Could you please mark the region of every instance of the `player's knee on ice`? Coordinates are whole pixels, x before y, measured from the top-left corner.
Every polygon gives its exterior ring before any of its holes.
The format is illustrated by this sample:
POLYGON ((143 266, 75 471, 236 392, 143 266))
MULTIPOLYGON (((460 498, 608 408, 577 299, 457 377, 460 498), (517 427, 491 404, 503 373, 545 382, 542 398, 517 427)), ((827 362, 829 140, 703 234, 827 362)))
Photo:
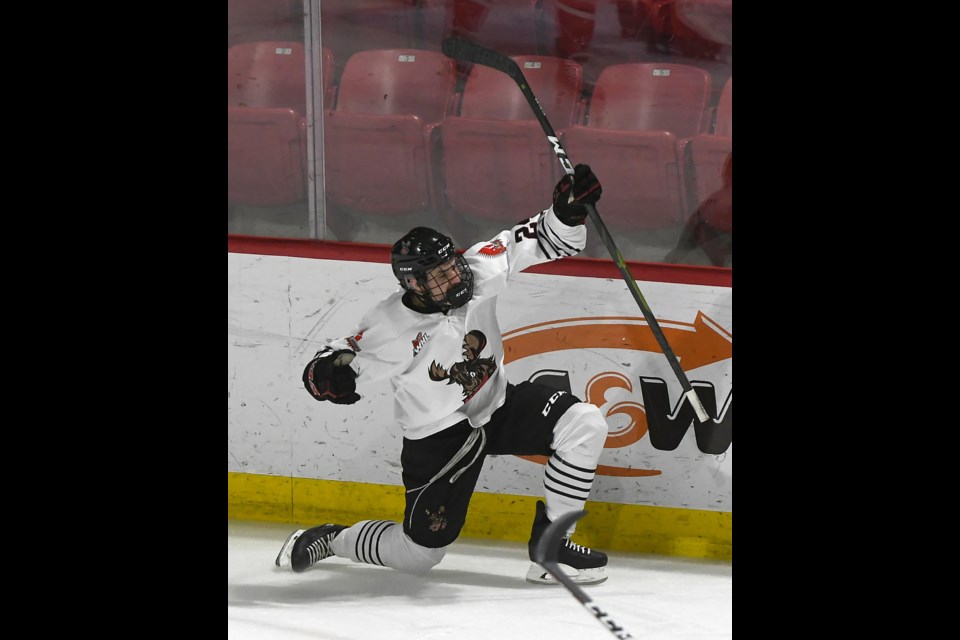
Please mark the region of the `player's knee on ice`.
POLYGON ((359 522, 340 533, 332 543, 334 554, 357 562, 385 566, 404 572, 414 574, 422 574, 427 572, 442 560, 446 552, 446 547, 430 548, 417 544, 404 532, 401 525, 397 522, 364 520, 359 522))

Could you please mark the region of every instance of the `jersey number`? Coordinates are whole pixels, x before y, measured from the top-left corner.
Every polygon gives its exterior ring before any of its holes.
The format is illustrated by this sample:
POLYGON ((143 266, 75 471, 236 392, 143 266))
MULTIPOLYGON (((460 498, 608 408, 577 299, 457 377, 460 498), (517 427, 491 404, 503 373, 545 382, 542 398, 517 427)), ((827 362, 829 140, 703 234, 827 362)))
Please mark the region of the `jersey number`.
POLYGON ((515 232, 515 240, 518 244, 525 238, 536 238, 536 230, 537 222, 533 221, 522 227, 518 227, 515 232))

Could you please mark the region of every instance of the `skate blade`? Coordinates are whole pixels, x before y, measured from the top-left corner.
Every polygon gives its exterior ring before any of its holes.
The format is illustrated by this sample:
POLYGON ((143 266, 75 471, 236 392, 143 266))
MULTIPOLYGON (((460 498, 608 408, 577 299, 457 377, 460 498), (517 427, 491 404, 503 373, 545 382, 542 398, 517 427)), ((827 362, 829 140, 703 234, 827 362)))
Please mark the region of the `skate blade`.
MULTIPOLYGON (((608 577, 605 573, 605 567, 594 568, 577 570, 565 565, 560 565, 566 574, 571 578, 573 582, 579 585, 591 585, 600 584, 606 581, 608 577)), ((546 584, 555 585, 560 584, 548 571, 536 563, 531 563, 526 575, 526 581, 536 584, 546 584)))
POLYGON ((306 530, 297 530, 289 535, 282 547, 275 561, 276 567, 287 568, 291 567, 291 558, 293 546, 297 540, 306 530))

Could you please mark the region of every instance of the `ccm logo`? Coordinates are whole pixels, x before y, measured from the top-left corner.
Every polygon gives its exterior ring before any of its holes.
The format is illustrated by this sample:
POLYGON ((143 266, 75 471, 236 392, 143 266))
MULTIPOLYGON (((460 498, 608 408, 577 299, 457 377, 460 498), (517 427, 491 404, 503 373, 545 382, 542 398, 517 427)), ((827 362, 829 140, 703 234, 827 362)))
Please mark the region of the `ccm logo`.
POLYGON ((557 391, 548 401, 543 410, 542 414, 545 418, 550 411, 553 405, 560 396, 566 393, 565 391, 557 391))
POLYGON ((552 143, 553 149, 561 164, 569 175, 574 173, 574 168, 565 153, 557 138, 554 136, 547 136, 548 140, 552 143))

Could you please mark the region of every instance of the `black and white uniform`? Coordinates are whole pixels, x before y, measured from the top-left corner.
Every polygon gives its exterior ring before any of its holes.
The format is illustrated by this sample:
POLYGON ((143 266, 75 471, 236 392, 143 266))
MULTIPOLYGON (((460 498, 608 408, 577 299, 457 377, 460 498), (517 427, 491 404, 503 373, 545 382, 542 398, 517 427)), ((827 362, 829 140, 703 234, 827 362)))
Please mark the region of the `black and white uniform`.
POLYGON ((427 314, 412 310, 401 301, 405 291, 400 289, 366 313, 351 337, 329 341, 322 351, 346 349, 354 350, 358 392, 366 382, 389 378, 395 397, 395 419, 403 430, 402 468, 407 503, 402 524, 383 520, 364 520, 341 532, 331 545, 335 555, 420 574, 442 560, 444 548, 459 536, 485 456, 506 454, 550 456, 544 475, 546 514, 552 521, 565 512, 581 509, 587 500, 608 428, 598 409, 567 393, 536 383, 509 384, 504 367, 504 351, 496 311, 497 296, 506 289, 511 276, 532 265, 574 255, 586 245, 585 225, 566 226, 549 208, 490 239, 468 248, 463 255, 474 276, 473 296, 463 307, 427 314))

